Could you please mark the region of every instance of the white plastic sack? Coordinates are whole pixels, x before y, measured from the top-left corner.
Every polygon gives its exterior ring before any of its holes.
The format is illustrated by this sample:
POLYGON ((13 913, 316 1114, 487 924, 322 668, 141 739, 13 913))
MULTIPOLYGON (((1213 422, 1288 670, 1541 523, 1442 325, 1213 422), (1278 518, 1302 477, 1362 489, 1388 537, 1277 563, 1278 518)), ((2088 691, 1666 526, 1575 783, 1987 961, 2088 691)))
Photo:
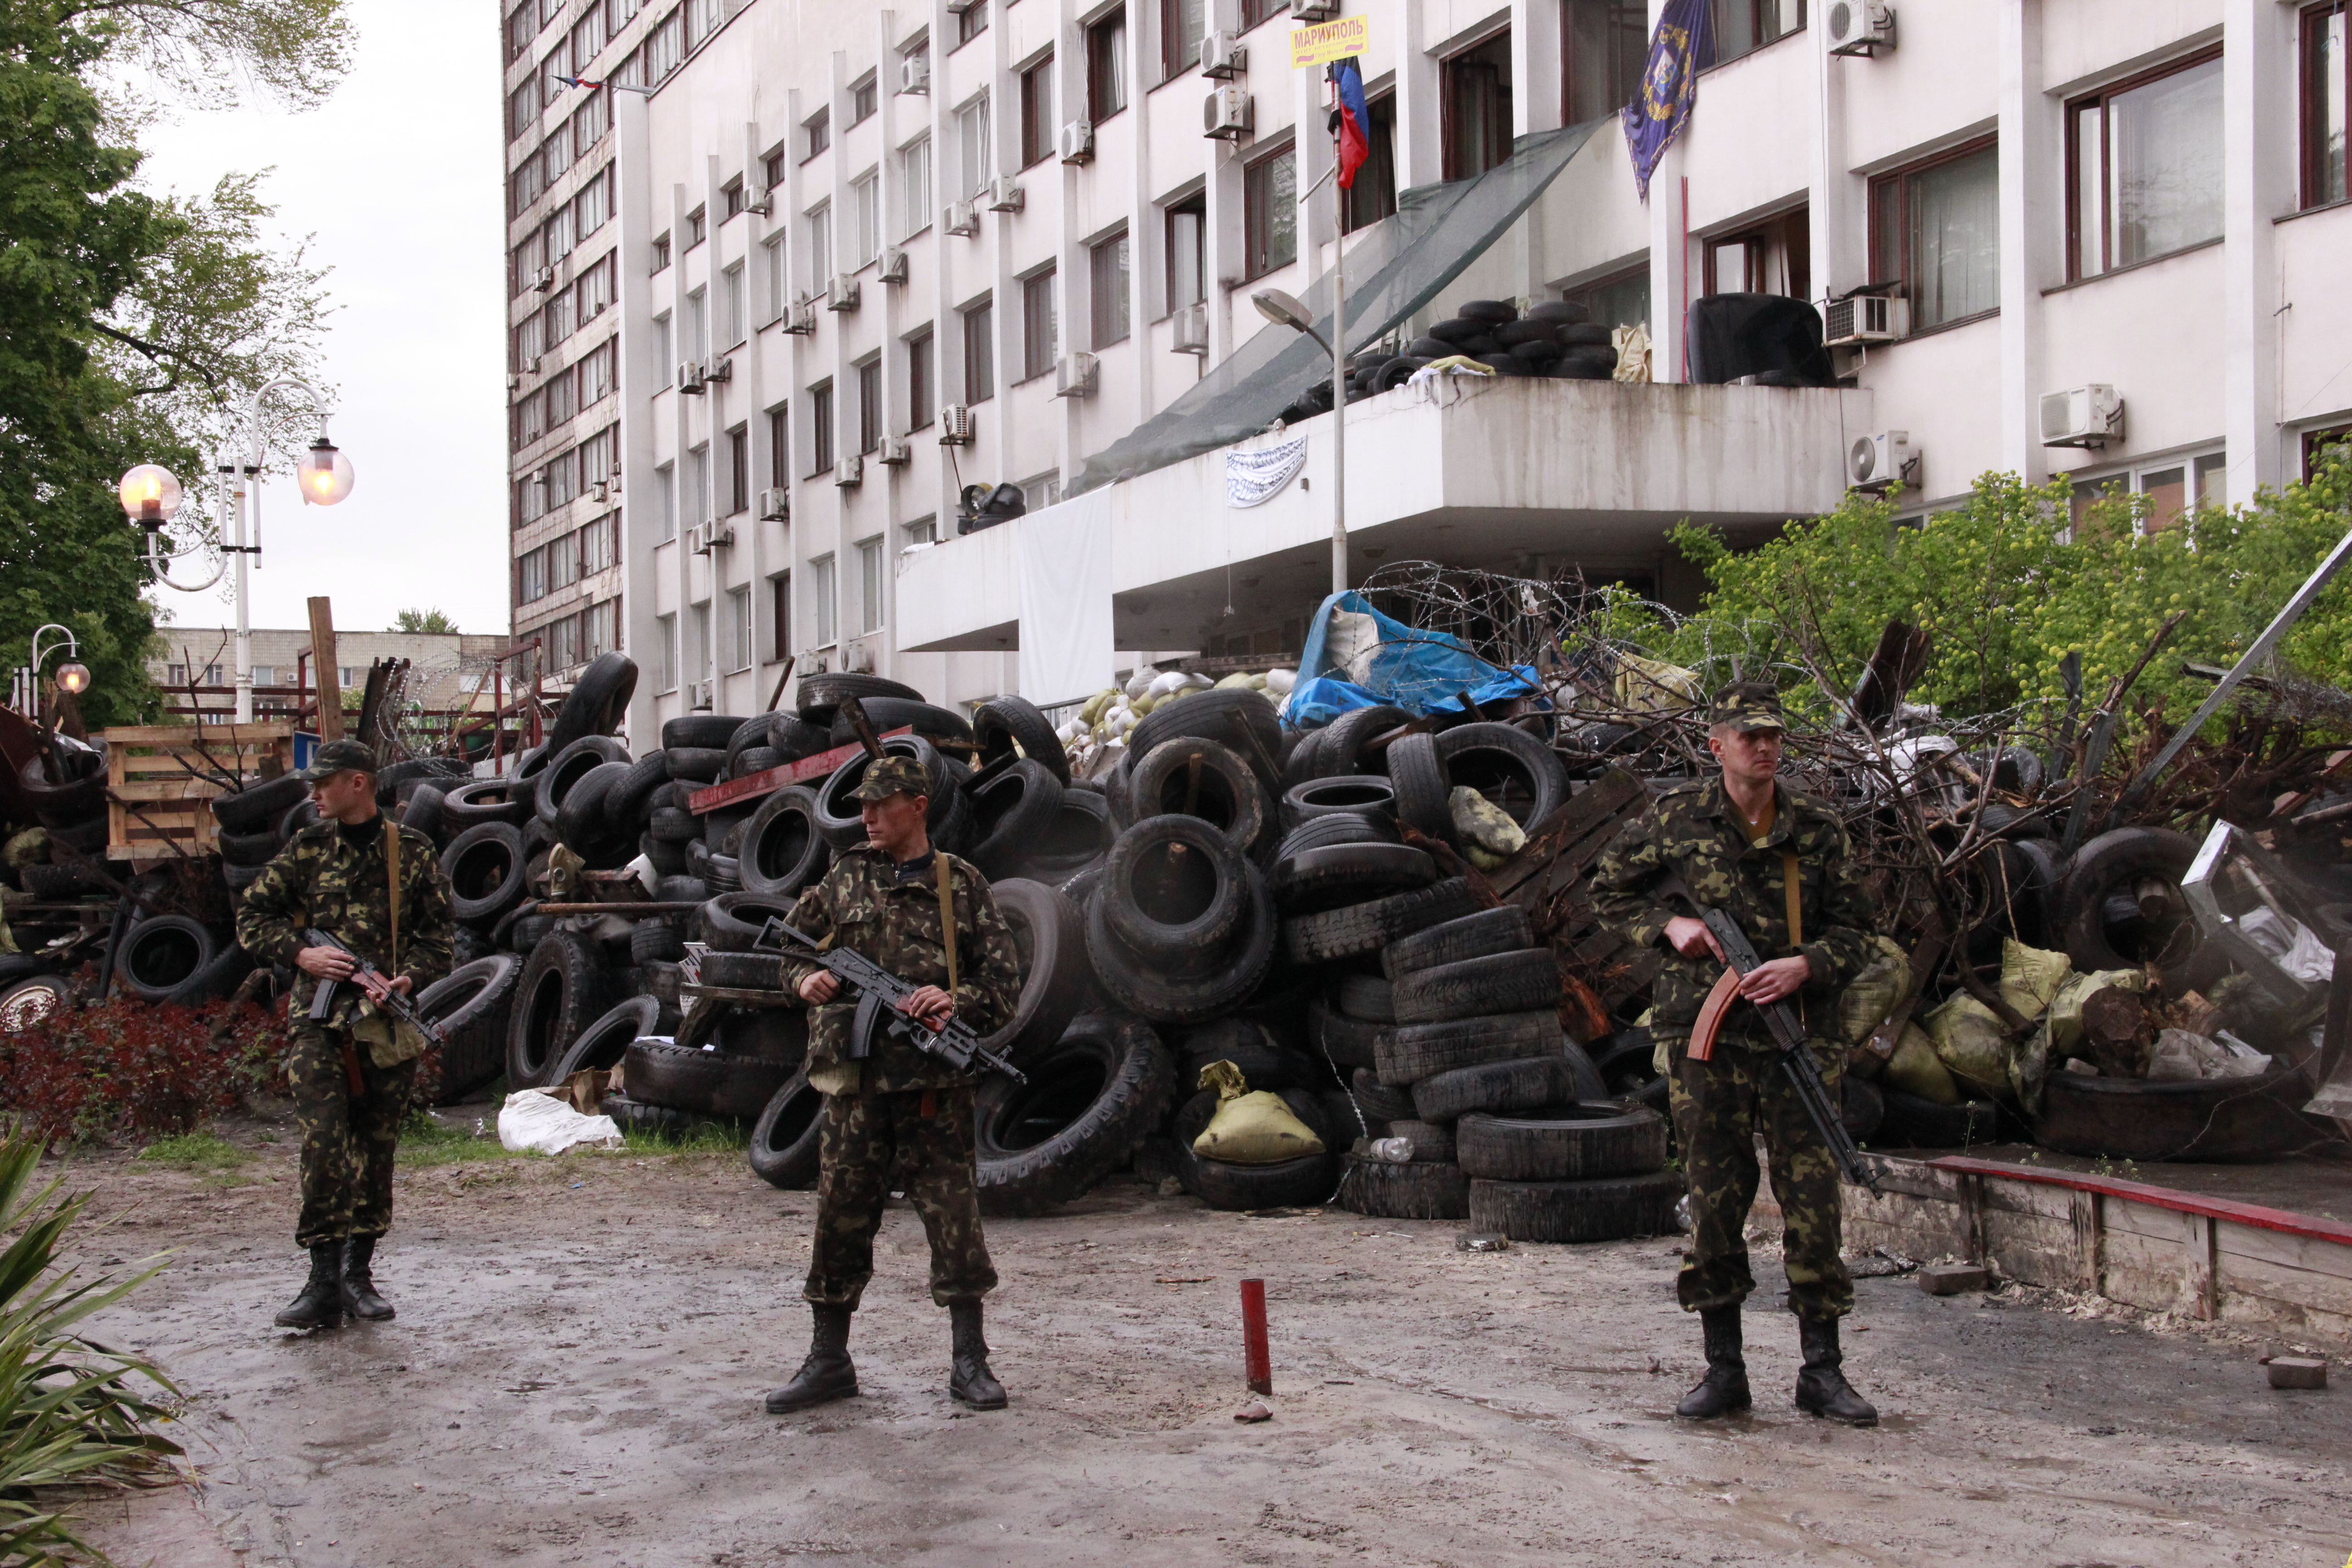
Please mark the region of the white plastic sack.
POLYGON ((2150 1058, 2147 1080, 2153 1082, 2176 1082, 2221 1079, 2260 1077, 2270 1069, 2270 1057, 2239 1042, 2225 1042, 2204 1037, 2179 1028, 2162 1029, 2150 1058))
POLYGON ((2335 956, 2328 945, 2301 922, 2281 917, 2267 908, 2252 910, 2238 921, 2246 935, 2294 978, 2307 984, 2325 984, 2333 978, 2335 956))
POLYGON ((613 1149, 624 1148, 624 1139, 615 1122, 608 1115, 585 1115, 541 1089, 523 1089, 509 1093, 500 1109, 497 1125, 501 1143, 509 1151, 557 1154, 576 1146, 613 1149))

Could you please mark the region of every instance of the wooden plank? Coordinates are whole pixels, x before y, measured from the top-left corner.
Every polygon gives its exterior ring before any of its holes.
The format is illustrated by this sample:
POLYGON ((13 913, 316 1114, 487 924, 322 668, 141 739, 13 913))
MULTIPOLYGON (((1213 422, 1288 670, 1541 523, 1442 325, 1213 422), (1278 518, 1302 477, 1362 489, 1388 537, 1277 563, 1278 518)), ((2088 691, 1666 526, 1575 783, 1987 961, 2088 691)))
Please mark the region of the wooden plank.
POLYGON ((340 693, 340 676, 330 597, 313 596, 308 599, 308 616, 311 637, 311 665, 318 674, 318 684, 320 694, 317 731, 322 742, 343 738, 344 731, 340 693))
MULTIPOLYGON (((264 744, 291 738, 291 726, 282 723, 255 721, 242 724, 231 722, 205 725, 201 733, 204 743, 216 750, 226 744, 264 744)), ((191 746, 199 736, 194 725, 161 725, 157 726, 117 726, 100 732, 110 745, 141 745, 191 746)))
POLYGON ((2212 1219, 2227 1219, 2243 1225, 2352 1246, 2352 1224, 2221 1198, 2107 1176, 2094 1176, 2037 1165, 2011 1165, 1962 1154, 1945 1154, 1934 1162, 1945 1169, 2002 1180, 2098 1193, 2212 1219))
POLYGON ((2191 1214, 2188 1252, 2185 1295, 2192 1315, 2200 1320, 2210 1321, 2219 1316, 2218 1285, 2213 1247, 2214 1219, 2208 1214, 2191 1214))
POLYGON ((2030 1215, 1988 1208, 1981 1214, 1980 1231, 1985 1249, 1980 1259, 2002 1276, 2046 1288, 2075 1289, 2076 1261, 2071 1216, 2030 1215))
POLYGON ((2296 1307, 2341 1313, 2352 1312, 2352 1291, 2341 1279, 2267 1261, 2221 1254, 2212 1283, 2217 1296, 2251 1295, 2296 1307))
POLYGON ((2073 1194, 2069 1190, 2001 1182, 1990 1178, 1984 1184, 1982 1203, 1987 1214, 2003 1214, 2053 1220, 2071 1220, 2073 1194))
MULTIPOLYGON (((2161 1240, 2112 1227, 2105 1237, 2101 1294, 2115 1300, 2150 1310, 2164 1311, 2181 1310, 2187 1302, 2184 1294, 2189 1250, 2183 1242, 2161 1240)), ((2110 1210, 2123 1205, 2110 1204, 2110 1210)))
POLYGON ((2347 1309, 2352 1309, 2352 1249, 2314 1238, 2297 1237, 2220 1220, 2215 1239, 2217 1256, 2224 1260, 2244 1259, 2330 1277, 2343 1282, 2347 1309))
MULTIPOLYGON (((696 816, 814 778, 827 776, 863 752, 863 742, 852 742, 794 763, 786 763, 737 779, 710 785, 689 795, 688 809, 696 816)), ((885 732, 878 739, 887 739, 912 733, 911 726, 902 726, 885 732)))
POLYGON ((2104 1210, 2107 1201, 2105 1194, 2074 1191, 2069 1193, 2075 1247, 2077 1280, 2080 1288, 2096 1294, 2102 1291, 2104 1276, 2104 1210))
POLYGON ((1615 767, 1570 799, 1529 832, 1528 845, 1489 878, 1497 893, 1506 896, 1538 870, 1549 866, 1567 844, 1586 834, 1601 822, 1612 820, 1627 805, 1636 801, 1647 804, 1647 789, 1642 781, 1626 770, 1615 767))
POLYGON ((173 802, 209 801, 224 792, 211 781, 184 777, 179 779, 131 780, 112 786, 110 793, 123 801, 170 803, 173 802))

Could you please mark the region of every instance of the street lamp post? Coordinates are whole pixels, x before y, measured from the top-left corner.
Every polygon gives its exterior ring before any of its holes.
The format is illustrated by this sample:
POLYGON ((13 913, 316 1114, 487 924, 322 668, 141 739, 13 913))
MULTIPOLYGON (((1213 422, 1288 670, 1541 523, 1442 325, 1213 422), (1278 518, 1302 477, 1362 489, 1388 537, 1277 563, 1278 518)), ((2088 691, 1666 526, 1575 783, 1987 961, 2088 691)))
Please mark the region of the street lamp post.
POLYGON ((45 659, 62 647, 68 660, 58 668, 56 678, 60 691, 77 698, 89 688, 92 673, 79 659, 79 643, 70 628, 51 622, 36 628, 30 640, 30 658, 25 675, 24 699, 27 709, 37 715, 39 708, 38 682, 45 659), (45 650, 42 638, 48 633, 57 633, 58 640, 52 640, 45 650))
MULTIPOLYGON (((215 496, 215 536, 223 557, 234 557, 236 722, 251 722, 253 716, 251 641, 248 604, 250 566, 260 553, 260 476, 268 454, 261 417, 263 397, 278 390, 299 391, 317 407, 325 401, 314 388, 296 378, 278 378, 255 390, 243 409, 247 453, 242 468, 223 461, 217 468, 225 481, 215 496)), ((124 475, 118 493, 130 521, 148 531, 146 556, 156 580, 180 592, 195 593, 210 589, 228 569, 228 560, 206 581, 191 585, 173 581, 167 573, 171 557, 160 553, 159 532, 179 509, 183 494, 179 480, 158 465, 140 465, 124 475)), ((320 434, 297 466, 297 481, 306 505, 334 505, 348 496, 355 483, 352 464, 328 438, 324 412, 320 415, 320 434)))
POLYGON ((1280 289, 1267 289, 1253 293, 1252 303, 1266 320, 1302 332, 1331 354, 1334 425, 1333 522, 1331 540, 1331 593, 1340 594, 1349 587, 1349 563, 1345 513, 1345 413, 1347 383, 1344 354, 1344 286, 1336 247, 1332 279, 1335 302, 1333 336, 1328 339, 1314 328, 1311 316, 1302 302, 1280 289))

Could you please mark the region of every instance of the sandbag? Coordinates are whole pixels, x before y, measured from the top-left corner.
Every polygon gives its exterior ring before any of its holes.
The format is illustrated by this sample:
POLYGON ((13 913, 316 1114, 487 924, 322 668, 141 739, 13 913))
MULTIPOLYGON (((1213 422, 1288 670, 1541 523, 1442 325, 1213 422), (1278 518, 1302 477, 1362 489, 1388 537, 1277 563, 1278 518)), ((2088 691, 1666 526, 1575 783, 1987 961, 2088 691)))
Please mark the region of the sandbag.
POLYGON ((1453 787, 1448 799, 1448 812, 1457 837, 1472 864, 1486 872, 1498 869, 1525 846, 1527 837, 1524 828, 1505 811, 1475 789, 1464 785, 1453 787))
POLYGON ((1885 1082, 1913 1096, 1941 1105, 1958 1105, 1964 1097, 1948 1070, 1943 1065, 1929 1037, 1916 1023, 1906 1025, 1882 1076, 1885 1082))
POLYGON ((2147 1079, 2150 1082, 2181 1082, 2224 1079, 2261 1077, 2272 1068, 2272 1058, 2249 1047, 2209 1038, 2181 1028, 2162 1029, 2150 1057, 2147 1079))
POLYGON ((1921 1020, 1939 1059, 1956 1079, 1988 1094, 2010 1092, 2010 1049, 2000 1017, 1988 1005, 1963 993, 1956 994, 1921 1020))
POLYGON ((520 1089, 508 1094, 498 1115, 498 1130, 501 1144, 510 1152, 556 1154, 576 1146, 609 1149, 621 1149, 625 1142, 617 1125, 608 1115, 584 1115, 552 1093, 539 1089, 520 1089))
POLYGON ((1220 1101, 1206 1128, 1192 1142, 1192 1152, 1201 1157, 1238 1164, 1269 1164, 1326 1152, 1322 1140, 1292 1112, 1278 1096, 1269 1091, 1250 1091, 1239 1068, 1232 1061, 1218 1060, 1202 1068, 1198 1086, 1217 1091, 1220 1101))
POLYGON ((1873 935, 1871 958, 1840 997, 1832 1043, 1851 1047, 1864 1043, 1885 1021, 1902 1000, 1909 981, 1909 960, 1900 946, 1885 935, 1873 935))
POLYGON ((1635 712, 1658 712, 1677 711, 1705 703, 1705 689, 1696 672, 1681 667, 1629 654, 1619 654, 1614 686, 1619 707, 1635 712))
POLYGON ((2072 973, 2072 964, 2067 953, 2031 948, 2010 936, 2003 939, 1999 993, 2004 1002, 2028 1021, 2039 1017, 2072 973))

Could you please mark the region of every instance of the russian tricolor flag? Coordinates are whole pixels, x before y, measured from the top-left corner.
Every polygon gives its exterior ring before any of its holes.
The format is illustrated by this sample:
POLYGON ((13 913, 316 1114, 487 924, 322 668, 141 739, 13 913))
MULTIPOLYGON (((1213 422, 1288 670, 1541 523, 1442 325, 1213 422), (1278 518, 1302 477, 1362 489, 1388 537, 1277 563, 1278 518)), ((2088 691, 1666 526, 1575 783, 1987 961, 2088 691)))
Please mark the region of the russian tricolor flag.
POLYGON ((1355 175, 1369 155, 1370 112, 1357 60, 1349 58, 1335 62, 1330 72, 1337 92, 1337 183, 1341 189, 1350 189, 1355 175))

